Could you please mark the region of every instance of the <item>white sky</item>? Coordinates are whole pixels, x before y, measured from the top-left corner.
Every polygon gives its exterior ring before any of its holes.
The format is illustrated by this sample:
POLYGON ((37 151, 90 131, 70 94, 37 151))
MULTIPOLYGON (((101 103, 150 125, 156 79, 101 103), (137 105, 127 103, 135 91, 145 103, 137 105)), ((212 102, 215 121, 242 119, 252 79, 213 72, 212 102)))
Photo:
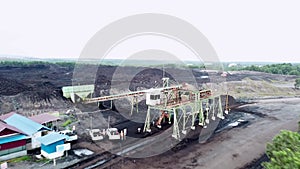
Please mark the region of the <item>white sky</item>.
MULTIPOLYGON (((108 24, 126 16, 143 13, 160 13, 175 16, 184 20, 190 23, 199 29, 208 39, 215 49, 221 61, 262 61, 285 62, 300 62, 300 9, 300 1, 296 0, 253 0, 249 1, 233 0, 187 1, 163 0, 156 0, 146 1, 136 0, 118 1, 114 0, 106 1, 88 1, 60 0, 38 1, 28 0, 24 1, 8 0, 0 0, 0 55, 17 55, 44 58, 77 58, 87 41, 99 30, 108 24)), ((133 41, 131 45, 127 44, 127 48, 132 47, 133 41)), ((150 48, 157 48, 150 44, 150 48)), ((120 50, 119 53, 126 52, 120 50)), ((180 55, 185 54, 183 51, 180 55)))

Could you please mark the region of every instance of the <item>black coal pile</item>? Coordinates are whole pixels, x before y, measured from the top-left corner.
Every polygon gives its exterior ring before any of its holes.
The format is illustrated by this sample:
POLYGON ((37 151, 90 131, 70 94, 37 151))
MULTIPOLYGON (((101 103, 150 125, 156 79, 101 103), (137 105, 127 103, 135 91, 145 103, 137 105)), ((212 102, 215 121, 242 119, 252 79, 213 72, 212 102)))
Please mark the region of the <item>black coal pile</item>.
POLYGON ((0 76, 0 95, 9 96, 15 95, 24 91, 29 90, 29 88, 25 85, 15 80, 5 78, 0 76))
POLYGON ((63 99, 62 98, 62 91, 51 83, 52 82, 38 82, 29 88, 28 90, 24 91, 24 95, 30 99, 33 103, 43 101, 47 102, 51 102, 51 98, 63 99))

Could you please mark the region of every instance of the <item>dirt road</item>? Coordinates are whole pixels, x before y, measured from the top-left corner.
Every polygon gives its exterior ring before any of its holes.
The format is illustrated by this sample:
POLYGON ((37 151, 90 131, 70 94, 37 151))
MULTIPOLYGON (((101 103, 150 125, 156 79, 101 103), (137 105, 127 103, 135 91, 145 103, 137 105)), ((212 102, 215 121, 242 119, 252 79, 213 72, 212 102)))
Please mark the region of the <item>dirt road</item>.
MULTIPOLYGON (((227 132, 223 132, 215 136, 208 142, 204 144, 198 144, 192 145, 175 153, 166 154, 143 159, 138 159, 133 162, 128 161, 121 165, 124 168, 165 168, 169 169, 174 168, 190 169, 194 168, 213 169, 228 169, 241 168, 256 158, 260 157, 264 153, 266 144, 268 142, 281 130, 285 129, 292 130, 296 130, 300 114, 300 98, 288 98, 283 99, 277 99, 257 100, 257 103, 244 105, 238 108, 242 111, 252 111, 252 113, 260 113, 265 114, 265 117, 259 118, 253 123, 244 128, 235 128, 227 132)), ((112 168, 116 168, 121 166, 115 166, 112 168)))

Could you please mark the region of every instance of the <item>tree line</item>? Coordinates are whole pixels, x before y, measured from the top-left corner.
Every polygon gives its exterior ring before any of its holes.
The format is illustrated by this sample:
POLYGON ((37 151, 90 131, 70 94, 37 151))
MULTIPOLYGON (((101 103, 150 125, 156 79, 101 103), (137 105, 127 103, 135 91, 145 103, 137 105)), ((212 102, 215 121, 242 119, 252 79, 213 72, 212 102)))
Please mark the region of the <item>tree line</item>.
POLYGON ((39 61, 0 61, 0 67, 27 67, 31 66, 42 65, 55 64, 60 66, 65 67, 73 68, 75 66, 75 62, 55 62, 39 61))
POLYGON ((258 65, 252 65, 244 67, 239 65, 229 68, 229 70, 245 70, 262 72, 275 74, 290 75, 295 75, 300 76, 300 64, 282 63, 280 64, 276 64, 258 65))

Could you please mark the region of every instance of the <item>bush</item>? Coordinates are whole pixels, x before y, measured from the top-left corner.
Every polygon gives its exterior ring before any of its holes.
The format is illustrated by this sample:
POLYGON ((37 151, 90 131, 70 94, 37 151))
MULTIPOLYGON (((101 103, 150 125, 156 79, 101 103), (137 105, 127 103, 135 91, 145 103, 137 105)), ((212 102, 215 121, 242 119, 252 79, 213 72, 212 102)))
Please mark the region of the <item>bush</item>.
POLYGON ((267 169, 293 169, 300 168, 300 134, 296 132, 288 131, 285 130, 280 132, 281 133, 276 136, 275 136, 272 142, 267 144, 267 148, 266 153, 270 160, 270 162, 265 162, 261 164, 267 169))
POLYGON ((295 89, 299 89, 300 85, 300 78, 297 78, 295 81, 295 85, 294 83, 295 89))
POLYGON ((72 120, 68 119, 68 120, 64 122, 61 126, 64 127, 66 127, 72 123, 72 120))

